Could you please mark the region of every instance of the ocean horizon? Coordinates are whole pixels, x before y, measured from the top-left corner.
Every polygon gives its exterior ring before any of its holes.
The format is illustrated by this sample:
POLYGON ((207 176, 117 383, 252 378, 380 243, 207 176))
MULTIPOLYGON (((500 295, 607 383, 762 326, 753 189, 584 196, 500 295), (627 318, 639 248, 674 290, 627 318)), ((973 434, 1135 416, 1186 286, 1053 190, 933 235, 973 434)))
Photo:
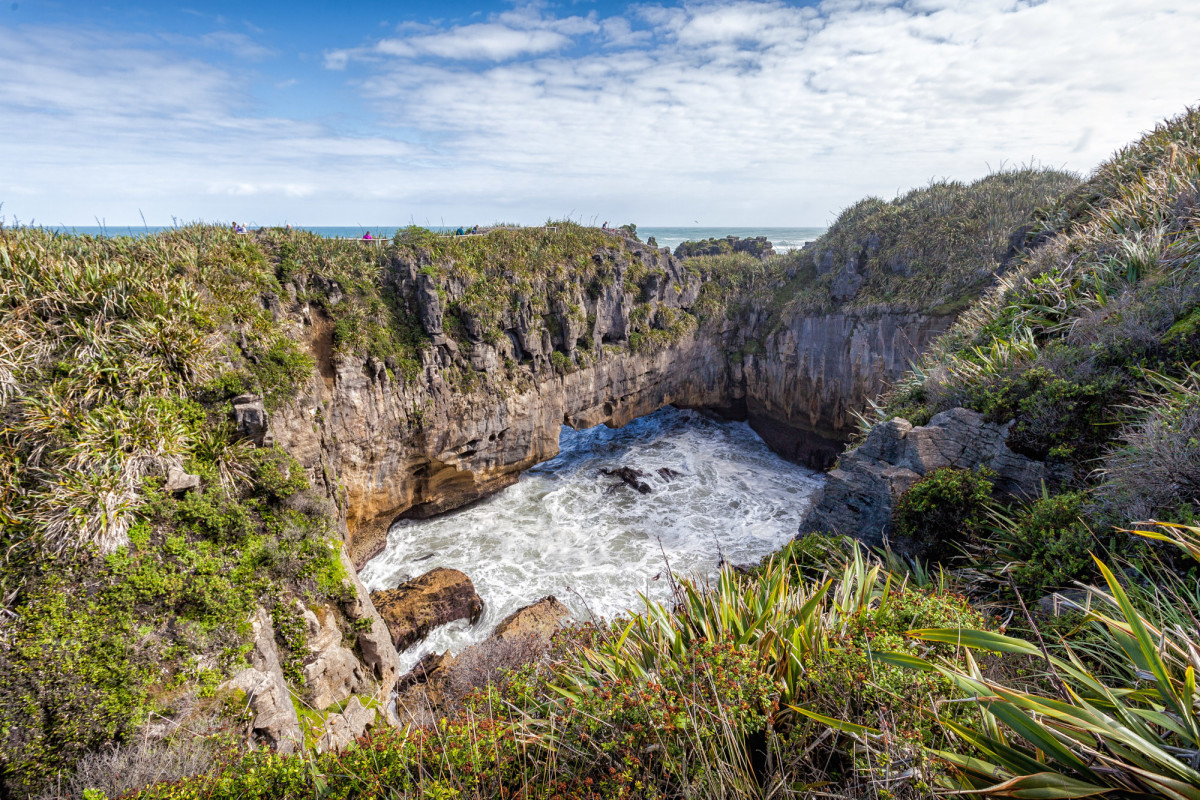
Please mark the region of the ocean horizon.
MULTIPOLYGON (((654 238, 658 246, 674 250, 681 242, 733 236, 744 238, 764 236, 773 243, 776 252, 786 252, 800 247, 824 233, 827 228, 810 226, 786 227, 776 226, 647 226, 637 228, 638 237, 645 241, 654 238)), ((118 225, 88 226, 47 225, 38 227, 57 232, 83 235, 106 236, 133 236, 152 235, 168 230, 174 226, 118 225)), ((308 231, 327 238, 358 239, 369 231, 374 238, 391 238, 406 226, 318 226, 292 225, 294 229, 308 231)), ((456 230, 456 226, 424 226, 434 231, 447 232, 456 230)), ((260 226, 251 226, 252 231, 260 226)))

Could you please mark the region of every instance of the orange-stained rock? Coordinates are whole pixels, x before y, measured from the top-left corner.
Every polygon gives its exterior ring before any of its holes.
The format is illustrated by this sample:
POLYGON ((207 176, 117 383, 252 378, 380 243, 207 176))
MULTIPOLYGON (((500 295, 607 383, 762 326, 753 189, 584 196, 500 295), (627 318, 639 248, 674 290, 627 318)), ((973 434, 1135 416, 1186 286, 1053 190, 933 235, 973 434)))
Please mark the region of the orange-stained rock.
POLYGON ((469 577, 460 571, 447 568, 437 568, 394 589, 372 592, 371 600, 386 624, 396 649, 401 651, 420 641, 433 629, 441 625, 461 619, 476 622, 484 606, 469 577))

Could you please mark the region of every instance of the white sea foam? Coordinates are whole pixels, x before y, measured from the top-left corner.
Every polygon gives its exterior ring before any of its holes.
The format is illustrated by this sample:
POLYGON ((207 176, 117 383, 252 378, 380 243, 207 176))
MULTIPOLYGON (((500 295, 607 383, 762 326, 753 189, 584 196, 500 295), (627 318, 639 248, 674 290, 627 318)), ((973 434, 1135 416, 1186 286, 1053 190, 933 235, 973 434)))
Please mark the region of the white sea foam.
POLYGON ((424 521, 401 521, 390 530, 386 550, 366 565, 360 576, 370 590, 394 587, 405 579, 444 565, 469 574, 486 607, 477 624, 454 623, 435 630, 425 641, 402 654, 406 669, 427 651, 455 651, 486 637, 503 616, 547 594, 555 594, 579 618, 616 616, 640 605, 639 591, 661 601, 669 596, 663 552, 677 574, 712 574, 722 556, 732 564, 756 562, 786 543, 793 535, 822 478, 773 454, 745 423, 716 422, 694 412, 668 408, 618 429, 563 430, 560 456, 526 472, 516 484, 471 507, 424 521), (599 471, 624 466, 642 470, 652 493, 643 495, 599 471), (656 472, 662 467, 681 474, 669 480, 656 472))

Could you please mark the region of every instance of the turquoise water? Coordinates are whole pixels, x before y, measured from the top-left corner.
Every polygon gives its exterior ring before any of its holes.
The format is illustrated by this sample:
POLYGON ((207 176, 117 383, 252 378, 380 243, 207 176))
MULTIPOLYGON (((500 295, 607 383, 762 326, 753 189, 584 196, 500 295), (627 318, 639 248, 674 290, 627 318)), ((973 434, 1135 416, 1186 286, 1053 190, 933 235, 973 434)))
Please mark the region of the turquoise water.
MULTIPOLYGON (((749 237, 764 236, 773 243, 777 251, 784 252, 802 246, 805 242, 814 240, 824 232, 825 228, 813 227, 659 227, 650 226, 638 229, 639 237, 644 241, 653 236, 660 247, 674 248, 683 241, 725 237, 731 235, 745 238, 749 237)), ((368 229, 374 238, 390 238, 401 228, 385 226, 366 227, 350 226, 292 226, 298 229, 310 231, 324 237, 337 238, 360 238, 368 229)), ((47 226, 53 230, 89 235, 134 236, 157 233, 169 228, 158 226, 79 226, 75 227, 47 226)), ((454 230, 454 228, 433 228, 437 230, 454 230)))

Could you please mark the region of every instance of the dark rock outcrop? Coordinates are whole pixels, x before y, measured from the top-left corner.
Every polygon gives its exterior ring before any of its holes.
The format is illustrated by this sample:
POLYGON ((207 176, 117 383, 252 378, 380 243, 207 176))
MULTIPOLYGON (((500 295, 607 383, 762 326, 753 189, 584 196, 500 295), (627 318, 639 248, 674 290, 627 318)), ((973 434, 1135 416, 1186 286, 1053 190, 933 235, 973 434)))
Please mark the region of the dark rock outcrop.
POLYGON ((241 436, 252 441, 258 445, 271 445, 274 438, 270 436, 268 416, 262 398, 251 394, 244 394, 236 397, 231 401, 233 418, 235 423, 235 431, 241 436))
POLYGON ((898 497, 929 471, 942 467, 968 469, 985 466, 997 473, 996 490, 1008 496, 1029 498, 1038 494, 1043 481, 1054 483, 1060 478, 1047 465, 1011 451, 1005 443, 1012 424, 998 425, 987 422, 977 412, 958 407, 935 415, 926 426, 915 427, 900 417, 873 427, 864 443, 841 457, 838 468, 829 472, 821 494, 803 523, 801 533, 820 531, 853 536, 871 545, 883 544, 891 532, 892 509, 898 497))
POLYGON ((764 236, 742 238, 733 235, 722 238, 711 238, 703 240, 681 242, 674 251, 674 256, 681 259, 698 256, 727 254, 732 253, 747 253, 762 259, 774 254, 773 243, 764 236))
POLYGON ((622 484, 614 484, 614 488, 618 487, 622 485, 626 485, 642 494, 650 494, 651 488, 643 481, 639 479, 645 475, 642 471, 627 467, 621 467, 616 469, 603 469, 602 473, 607 476, 620 478, 622 484))
POLYGON ((434 628, 453 621, 464 619, 475 622, 483 610, 483 603, 476 592, 470 578, 460 571, 446 568, 436 568, 413 580, 405 583, 395 589, 372 592, 370 598, 389 629, 395 648, 401 651, 419 641, 434 628))

